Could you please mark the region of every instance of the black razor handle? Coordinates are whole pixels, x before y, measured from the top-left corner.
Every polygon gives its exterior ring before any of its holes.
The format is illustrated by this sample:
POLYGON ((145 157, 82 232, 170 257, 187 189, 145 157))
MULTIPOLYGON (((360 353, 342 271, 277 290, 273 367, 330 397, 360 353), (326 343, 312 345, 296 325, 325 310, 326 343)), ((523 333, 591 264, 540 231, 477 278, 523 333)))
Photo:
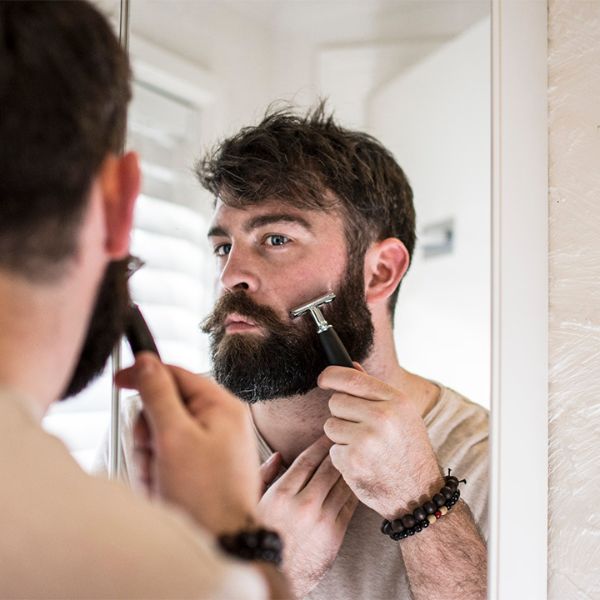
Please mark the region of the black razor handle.
POLYGON ((329 326, 328 328, 318 333, 322 345, 328 360, 331 365, 344 367, 355 368, 351 359, 345 347, 333 327, 329 326))
POLYGON ((156 344, 147 324, 138 306, 132 303, 129 307, 126 320, 125 331, 125 336, 135 357, 137 353, 144 351, 154 352, 160 358, 156 344))

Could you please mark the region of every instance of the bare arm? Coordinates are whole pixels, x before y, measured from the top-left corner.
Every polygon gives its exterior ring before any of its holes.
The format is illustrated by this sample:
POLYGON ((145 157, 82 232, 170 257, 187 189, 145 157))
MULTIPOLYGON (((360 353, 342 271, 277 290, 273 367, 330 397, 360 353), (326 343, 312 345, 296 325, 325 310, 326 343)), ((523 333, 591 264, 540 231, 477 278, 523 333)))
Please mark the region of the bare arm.
POLYGON ((415 600, 437 598, 447 600, 466 600, 485 599, 487 591, 487 556, 486 545, 477 528, 470 510, 461 499, 449 513, 423 531, 398 543, 406 569, 412 595, 415 600))
MULTIPOLYGON (((402 392, 368 375, 357 366, 356 370, 339 367, 328 367, 319 378, 320 387, 334 391, 329 402, 332 417, 325 423, 325 433, 334 443, 330 451, 333 463, 362 502, 391 522, 413 511, 426 497, 430 498, 445 484, 424 423, 414 406, 402 392)), ((425 530, 399 542, 411 590, 416 599, 466 599, 485 598, 487 573, 486 546, 473 520, 470 509, 460 500, 450 511, 425 530)))

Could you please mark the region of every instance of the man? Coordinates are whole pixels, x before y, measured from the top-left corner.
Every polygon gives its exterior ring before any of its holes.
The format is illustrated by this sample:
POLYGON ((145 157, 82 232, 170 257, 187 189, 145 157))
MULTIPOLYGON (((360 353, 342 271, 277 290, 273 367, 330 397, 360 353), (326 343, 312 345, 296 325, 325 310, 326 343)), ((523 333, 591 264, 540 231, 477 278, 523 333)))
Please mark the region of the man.
POLYGON ((42 430, 40 420, 53 400, 82 388, 103 366, 122 329, 127 300, 123 258, 127 257, 134 202, 139 188, 139 168, 135 154, 117 155, 124 136, 126 109, 130 95, 128 62, 105 19, 90 5, 80 2, 1 2, 0 7, 0 339, 0 532, 0 597, 5 598, 265 598, 269 583, 274 594, 286 593, 273 566, 261 560, 252 569, 218 551, 215 537, 227 534, 222 544, 235 555, 249 538, 235 536, 236 531, 257 529, 258 465, 253 456, 254 441, 248 417, 235 398, 214 383, 179 369, 164 366, 150 353, 141 354, 133 367, 120 373, 119 384, 140 390, 148 425, 138 436, 152 482, 153 504, 108 481, 89 477, 79 468, 62 443, 42 430))
MULTIPOLYGON (((249 404, 259 444, 265 490, 258 509, 264 520, 281 531, 286 544, 286 570, 297 596, 322 599, 397 598, 482 598, 486 595, 486 545, 478 529, 487 530, 487 412, 451 390, 403 370, 397 361, 393 335, 393 316, 400 284, 408 269, 415 242, 415 219, 410 184, 390 153, 370 136, 339 127, 320 107, 304 118, 285 111, 271 113, 257 126, 244 128, 198 165, 199 179, 215 195, 215 212, 209 235, 219 267, 218 303, 203 327, 211 336, 214 377, 249 404), (379 532, 383 518, 392 522, 423 505, 443 487, 446 466, 469 481, 460 502, 424 530, 397 542, 379 532), (327 366, 309 315, 292 320, 290 310, 329 291, 334 291, 338 298, 322 310, 356 362, 356 369, 327 366)), ((131 452, 125 462, 133 471, 131 452)))

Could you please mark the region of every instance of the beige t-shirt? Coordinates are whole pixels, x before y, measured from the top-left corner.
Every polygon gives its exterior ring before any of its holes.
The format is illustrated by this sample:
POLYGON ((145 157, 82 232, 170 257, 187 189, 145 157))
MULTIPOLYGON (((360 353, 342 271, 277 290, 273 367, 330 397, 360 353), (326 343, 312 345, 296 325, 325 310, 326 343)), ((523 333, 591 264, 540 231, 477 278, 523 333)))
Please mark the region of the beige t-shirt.
MULTIPOLYGON (((380 533, 382 517, 361 503, 357 509, 349 526, 343 543, 337 557, 329 571, 308 597, 312 600, 354 600, 409 599, 410 595, 405 569, 400 550, 400 542, 395 542, 380 533)), ((441 392, 437 402, 424 419, 438 462, 445 472, 447 467, 451 467, 455 476, 467 479, 467 485, 461 485, 461 498, 468 504, 485 539, 488 537, 488 411, 450 389, 440 385, 441 392)), ((140 407, 139 398, 133 398, 124 406, 121 466, 121 477, 128 481, 134 472, 131 429, 140 407)), ((272 454, 272 450, 256 430, 260 458, 262 463, 272 454)), ((107 446, 99 458, 97 468, 105 471, 107 462, 107 446)))
POLYGON ((218 551, 211 538, 182 513, 138 498, 121 484, 90 476, 83 472, 60 441, 43 430, 32 414, 26 400, 6 390, 0 390, 0 598, 68 598, 77 599, 150 598, 242 599, 267 597, 266 585, 261 576, 248 567, 227 558, 218 551))

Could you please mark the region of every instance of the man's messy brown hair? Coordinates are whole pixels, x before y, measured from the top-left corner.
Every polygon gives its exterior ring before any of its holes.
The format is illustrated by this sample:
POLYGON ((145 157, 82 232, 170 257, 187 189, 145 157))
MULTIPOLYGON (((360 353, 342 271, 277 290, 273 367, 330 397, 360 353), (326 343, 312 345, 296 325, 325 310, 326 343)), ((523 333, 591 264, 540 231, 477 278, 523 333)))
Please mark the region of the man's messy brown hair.
MULTIPOLYGON (((366 133, 349 130, 336 123, 332 114, 327 113, 324 101, 301 117, 288 108, 269 111, 258 125, 243 128, 235 135, 222 142, 196 166, 196 172, 203 186, 229 207, 242 208, 269 200, 278 200, 300 208, 314 210, 340 210, 344 218, 348 247, 348 265, 362 268, 365 253, 371 243, 390 237, 401 239, 411 257, 415 246, 415 216, 412 191, 405 174, 392 155, 379 141, 366 133)), ((399 287, 390 298, 389 309, 393 317, 399 287)))
POLYGON ((0 269, 16 273, 33 280, 54 280, 64 273, 69 260, 75 255, 81 219, 88 204, 90 184, 107 154, 119 152, 125 135, 126 111, 130 95, 130 70, 127 56, 121 48, 106 18, 87 1, 53 2, 46 1, 0 2, 0 269))

